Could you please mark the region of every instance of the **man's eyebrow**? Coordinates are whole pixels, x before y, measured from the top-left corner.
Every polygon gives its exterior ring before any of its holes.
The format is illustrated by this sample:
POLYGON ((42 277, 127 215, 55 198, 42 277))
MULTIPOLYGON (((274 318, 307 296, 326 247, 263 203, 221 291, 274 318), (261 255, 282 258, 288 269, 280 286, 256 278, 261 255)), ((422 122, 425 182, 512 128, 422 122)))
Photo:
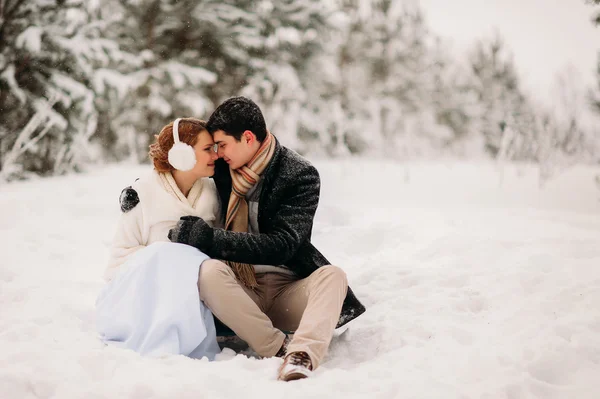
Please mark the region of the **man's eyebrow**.
POLYGON ((215 144, 219 144, 223 142, 224 141, 219 140, 215 140, 215 144))

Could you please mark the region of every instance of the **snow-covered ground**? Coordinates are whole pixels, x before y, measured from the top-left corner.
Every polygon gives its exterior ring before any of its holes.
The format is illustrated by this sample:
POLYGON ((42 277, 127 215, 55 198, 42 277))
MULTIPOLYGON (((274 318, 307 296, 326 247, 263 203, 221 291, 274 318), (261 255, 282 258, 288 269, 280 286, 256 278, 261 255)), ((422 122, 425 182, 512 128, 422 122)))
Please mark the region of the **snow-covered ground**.
POLYGON ((597 170, 582 168, 570 169, 539 191, 533 168, 508 166, 501 186, 493 164, 412 164, 409 183, 404 182, 406 167, 380 161, 317 161, 323 182, 321 205, 316 218, 313 241, 332 261, 346 269, 352 287, 369 311, 351 323, 346 331, 335 336, 325 363, 311 379, 290 383, 275 381, 279 359, 256 359, 225 352, 217 362, 192 360, 181 356, 153 359, 102 345, 95 336, 94 304, 119 208, 118 195, 144 168, 116 165, 83 174, 0 186, 0 398, 338 398, 598 398, 600 394, 600 195, 592 179, 597 170))

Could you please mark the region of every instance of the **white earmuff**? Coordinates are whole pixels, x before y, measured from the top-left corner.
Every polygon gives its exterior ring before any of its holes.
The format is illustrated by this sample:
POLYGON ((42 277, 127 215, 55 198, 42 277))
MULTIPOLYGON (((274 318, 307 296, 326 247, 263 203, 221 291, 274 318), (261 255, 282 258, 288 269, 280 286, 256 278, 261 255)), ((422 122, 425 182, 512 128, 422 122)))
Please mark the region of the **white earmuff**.
POLYGON ((193 147, 180 141, 178 131, 178 126, 181 118, 177 118, 173 124, 173 130, 174 144, 168 153, 168 162, 176 169, 182 171, 188 171, 194 168, 196 161, 196 156, 193 147))

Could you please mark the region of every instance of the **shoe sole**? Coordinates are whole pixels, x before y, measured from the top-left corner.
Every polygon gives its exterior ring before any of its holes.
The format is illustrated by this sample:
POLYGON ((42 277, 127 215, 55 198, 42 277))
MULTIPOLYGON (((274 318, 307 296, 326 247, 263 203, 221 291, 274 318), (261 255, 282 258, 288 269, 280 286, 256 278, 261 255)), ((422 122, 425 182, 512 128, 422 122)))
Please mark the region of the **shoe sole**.
POLYGON ((284 381, 286 382, 298 380, 307 378, 309 376, 305 374, 297 372, 293 372, 288 374, 287 375, 280 379, 280 381, 284 381))

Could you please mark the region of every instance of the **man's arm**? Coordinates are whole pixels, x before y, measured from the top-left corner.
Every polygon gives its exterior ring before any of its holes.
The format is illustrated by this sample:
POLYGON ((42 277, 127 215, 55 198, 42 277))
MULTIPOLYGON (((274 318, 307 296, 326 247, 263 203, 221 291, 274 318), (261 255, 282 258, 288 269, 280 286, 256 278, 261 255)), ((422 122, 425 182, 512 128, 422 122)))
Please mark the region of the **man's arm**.
POLYGON ((268 233, 256 234, 233 232, 215 228, 212 241, 206 249, 208 255, 213 258, 252 264, 285 265, 296 253, 300 246, 308 240, 312 229, 314 216, 318 205, 320 189, 320 180, 318 172, 311 166, 300 172, 294 180, 295 184, 289 187, 276 212, 266 217, 272 218, 272 230, 268 233))

